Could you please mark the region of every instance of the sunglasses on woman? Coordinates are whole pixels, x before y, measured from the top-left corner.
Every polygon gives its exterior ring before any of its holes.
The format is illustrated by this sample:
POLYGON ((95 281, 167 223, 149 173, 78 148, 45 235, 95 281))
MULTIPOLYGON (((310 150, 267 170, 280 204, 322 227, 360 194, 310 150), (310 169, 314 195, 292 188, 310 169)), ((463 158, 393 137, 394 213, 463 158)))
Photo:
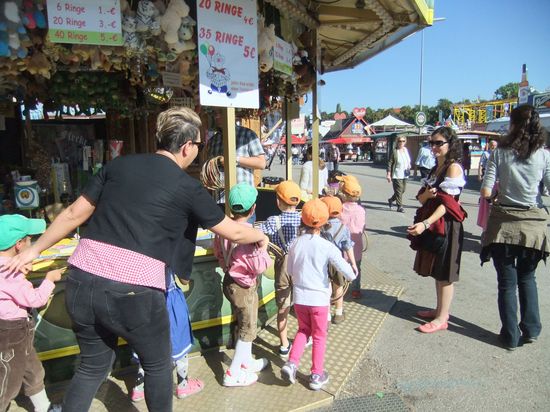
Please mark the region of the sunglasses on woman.
POLYGON ((430 140, 429 142, 430 146, 434 146, 439 147, 443 146, 443 145, 448 143, 447 141, 435 140, 430 140))

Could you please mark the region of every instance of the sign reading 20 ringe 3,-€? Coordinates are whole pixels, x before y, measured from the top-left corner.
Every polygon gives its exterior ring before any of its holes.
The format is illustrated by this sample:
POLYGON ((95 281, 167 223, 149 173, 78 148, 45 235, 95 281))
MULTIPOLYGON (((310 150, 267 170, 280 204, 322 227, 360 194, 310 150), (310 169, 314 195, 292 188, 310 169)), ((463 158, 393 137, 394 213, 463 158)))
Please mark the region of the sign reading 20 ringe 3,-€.
POLYGON ((257 17, 256 0, 197 0, 197 28, 199 55, 200 105, 245 108, 259 108, 258 71, 257 28, 257 17))
POLYGON ((58 43, 88 44, 101 45, 111 45, 118 46, 123 44, 123 38, 121 32, 121 11, 120 0, 75 0, 69 1, 47 0, 48 28, 48 38, 51 42, 58 43))

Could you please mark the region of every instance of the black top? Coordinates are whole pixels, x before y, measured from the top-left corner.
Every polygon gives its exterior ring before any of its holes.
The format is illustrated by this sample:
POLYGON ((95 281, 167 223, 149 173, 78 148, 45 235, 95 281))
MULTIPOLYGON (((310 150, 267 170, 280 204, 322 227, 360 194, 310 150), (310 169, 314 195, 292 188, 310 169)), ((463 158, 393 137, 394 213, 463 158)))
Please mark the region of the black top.
MULTIPOLYGON (((171 266, 178 273, 181 269, 177 263, 183 259, 175 249, 179 245, 185 245, 186 249, 192 247, 191 235, 185 233, 190 221, 205 228, 212 228, 226 217, 208 193, 197 180, 191 177, 169 158, 158 154, 141 154, 119 157, 106 165, 97 173, 82 194, 97 206, 83 237, 130 250, 160 260, 171 266)), ((190 251, 181 251, 185 256, 190 251)))

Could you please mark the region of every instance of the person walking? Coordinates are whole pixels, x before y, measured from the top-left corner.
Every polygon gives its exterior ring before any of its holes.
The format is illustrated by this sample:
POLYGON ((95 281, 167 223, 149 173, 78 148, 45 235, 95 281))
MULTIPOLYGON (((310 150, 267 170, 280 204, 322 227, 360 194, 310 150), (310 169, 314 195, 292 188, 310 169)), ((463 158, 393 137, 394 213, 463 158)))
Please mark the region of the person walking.
POLYGON ((173 250, 189 225, 198 224, 233 242, 241 244, 259 243, 263 248, 267 247, 268 239, 261 231, 239 224, 226 217, 200 182, 187 174, 185 170, 195 159, 202 144, 200 134, 201 120, 195 112, 187 108, 172 108, 158 114, 156 135, 158 147, 157 153, 118 157, 100 169, 78 199, 62 212, 39 239, 30 247, 3 264, 6 270, 22 270, 43 251, 89 220, 85 232, 69 261, 70 268, 65 291, 66 305, 80 349, 80 364, 66 391, 62 407, 63 412, 79 412, 88 410, 95 394, 112 367, 119 337, 123 338, 137 353, 145 373, 145 400, 149 411, 172 412, 173 384, 169 321, 164 293, 166 286, 165 265, 171 265, 173 250))
MULTIPOLYGON (((300 176, 299 184, 301 189, 304 193, 306 198, 310 199, 312 195, 313 191, 313 171, 312 152, 312 148, 313 147, 309 146, 306 153, 306 162, 302 166, 300 176)), ((319 159, 319 169, 318 194, 320 195, 328 184, 328 169, 323 159, 319 159)))
POLYGON ((549 214, 542 201, 538 185, 542 180, 546 186, 550 186, 550 153, 544 149, 546 134, 540 122, 539 114, 531 105, 522 105, 511 111, 509 132, 502 140, 500 145, 492 153, 488 161, 481 189, 481 197, 488 198, 492 196, 492 190, 497 178, 499 179, 499 190, 491 210, 485 233, 482 240, 481 262, 487 262, 491 257, 497 273, 498 289, 498 309, 502 325, 499 336, 504 349, 513 350, 523 343, 531 343, 536 341, 541 331, 542 326, 539 312, 538 295, 535 273, 539 262, 546 259, 550 251, 547 229, 549 214), (518 293, 520 320, 519 325, 517 320, 518 293))
POLYGON ((406 137, 402 136, 398 136, 396 146, 390 156, 387 167, 387 181, 392 184, 394 193, 388 200, 388 205, 391 210, 394 203, 396 203, 398 212, 404 213, 402 197, 406 188, 406 183, 411 167, 411 159, 408 149, 405 147, 406 143, 406 137))
POLYGON ((492 152, 497 148, 498 144, 496 140, 491 140, 487 145, 486 150, 484 150, 480 158, 480 160, 478 166, 478 180, 481 182, 483 179, 485 172, 486 166, 492 152))
POLYGON ((424 186, 420 189, 417 198, 422 205, 417 211, 414 224, 407 229, 413 250, 417 250, 413 269, 421 276, 425 277, 429 276, 435 279, 437 302, 436 309, 417 311, 417 316, 431 320, 417 328, 421 333, 431 333, 447 329, 450 309, 454 291, 454 282, 458 281, 463 243, 463 228, 462 221, 466 218, 466 213, 458 201, 460 194, 465 183, 462 167, 459 162, 462 154, 462 145, 453 129, 449 127, 440 127, 432 133, 430 142, 437 160, 436 167, 426 179, 424 186))
POLYGON ((338 165, 340 158, 340 151, 337 146, 333 143, 334 144, 331 144, 328 150, 328 157, 330 162, 332 162, 332 170, 337 171, 338 171, 338 165))
POLYGON ((421 179, 425 179, 435 165, 435 158, 429 144, 429 139, 423 142, 416 159, 415 164, 414 176, 416 177, 417 171, 421 171, 420 172, 421 179))

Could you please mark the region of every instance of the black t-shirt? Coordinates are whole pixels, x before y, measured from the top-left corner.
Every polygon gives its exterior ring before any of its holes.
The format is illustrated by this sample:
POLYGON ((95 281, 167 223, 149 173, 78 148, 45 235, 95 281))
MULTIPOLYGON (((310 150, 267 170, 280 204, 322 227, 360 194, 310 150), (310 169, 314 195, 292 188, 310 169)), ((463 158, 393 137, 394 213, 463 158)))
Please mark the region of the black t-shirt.
POLYGON ((157 154, 140 154, 120 157, 105 165, 97 174, 86 188, 83 193, 96 207, 83 237, 131 250, 162 261, 169 265, 178 258, 173 249, 184 243, 189 248, 191 243, 181 242, 190 221, 205 228, 210 228, 221 222, 225 216, 208 193, 197 180, 191 177, 167 157, 157 154))

